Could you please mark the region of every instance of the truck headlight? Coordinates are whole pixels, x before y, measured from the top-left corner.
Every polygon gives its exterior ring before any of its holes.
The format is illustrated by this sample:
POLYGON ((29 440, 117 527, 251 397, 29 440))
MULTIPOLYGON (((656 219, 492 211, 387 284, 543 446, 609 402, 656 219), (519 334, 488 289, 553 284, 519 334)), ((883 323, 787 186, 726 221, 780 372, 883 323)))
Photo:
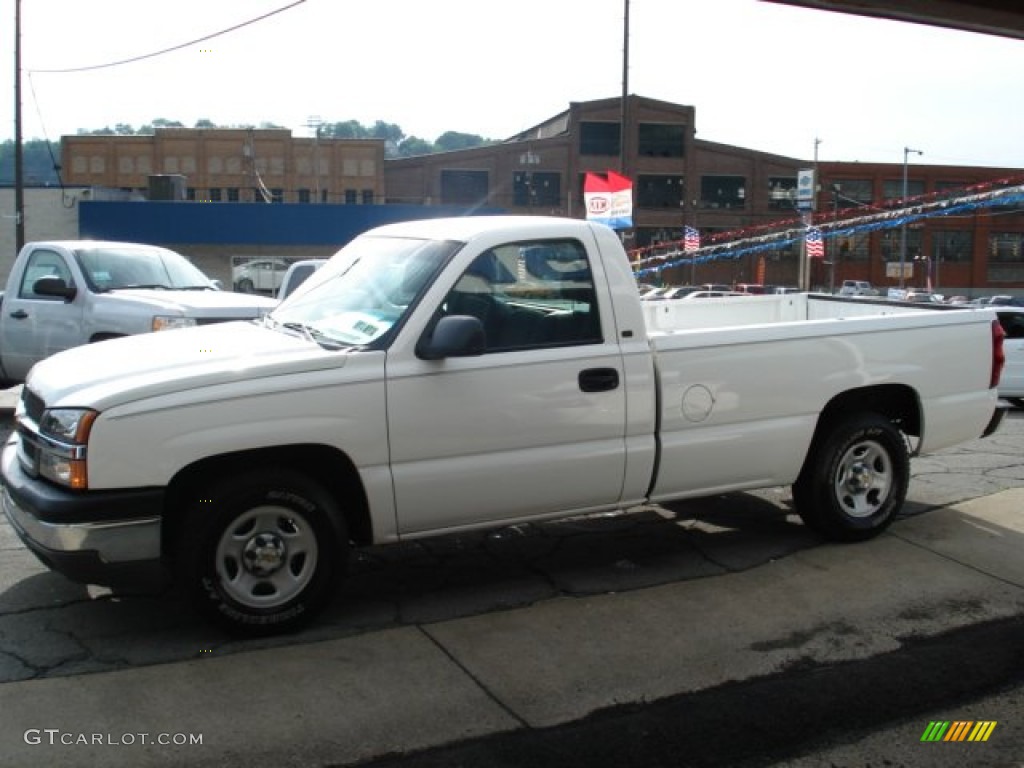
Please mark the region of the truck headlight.
POLYGON ((44 411, 39 422, 40 443, 38 447, 38 470, 41 475, 59 484, 76 489, 87 489, 87 445, 89 434, 98 412, 89 409, 57 408, 44 411))
POLYGON ((196 319, 187 317, 175 316, 154 316, 152 320, 152 332, 192 327, 197 325, 196 319))

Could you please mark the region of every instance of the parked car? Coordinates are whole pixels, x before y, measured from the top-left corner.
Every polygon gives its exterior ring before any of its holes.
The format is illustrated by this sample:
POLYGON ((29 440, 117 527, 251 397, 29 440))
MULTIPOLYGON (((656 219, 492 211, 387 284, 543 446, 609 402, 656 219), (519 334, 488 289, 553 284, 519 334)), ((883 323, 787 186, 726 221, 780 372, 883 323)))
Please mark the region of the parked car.
POLYGON ((772 292, 773 286, 766 286, 762 284, 748 283, 739 283, 735 285, 734 290, 739 293, 755 295, 762 295, 772 292))
POLYGON ((23 381, 34 364, 61 350, 123 336, 207 325, 212 323, 257 318, 271 311, 276 303, 268 297, 239 294, 218 289, 212 280, 179 253, 147 244, 80 240, 66 241, 34 241, 26 243, 14 260, 2 299, 3 312, 0 316, 0 382, 7 384, 23 381))
POLYGON ((943 296, 927 291, 919 291, 911 290, 906 292, 903 300, 912 303, 931 303, 940 304, 945 302, 943 296))
POLYGON ((283 300, 316 271, 327 263, 328 259, 304 259, 292 263, 287 269, 277 292, 277 299, 283 300))
POLYGON ((871 283, 867 281, 849 280, 844 281, 839 291, 839 295, 844 296, 875 296, 879 295, 879 291, 873 287, 871 283))
POLYGON ((279 289, 289 265, 285 259, 258 259, 245 262, 232 268, 232 283, 235 291, 243 293, 262 293, 275 294, 279 289))
POLYGON ((1000 323, 1006 335, 1004 345, 1005 364, 998 388, 999 396, 1019 407, 1024 407, 1024 308, 999 307, 997 313, 1000 323))

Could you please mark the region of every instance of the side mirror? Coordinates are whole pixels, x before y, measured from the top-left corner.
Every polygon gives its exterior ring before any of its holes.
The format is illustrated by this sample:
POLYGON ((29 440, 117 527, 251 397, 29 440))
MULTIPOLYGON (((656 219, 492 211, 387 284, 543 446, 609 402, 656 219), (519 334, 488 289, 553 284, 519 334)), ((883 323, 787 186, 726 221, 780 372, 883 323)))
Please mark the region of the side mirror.
POLYGON ((433 332, 423 337, 417 346, 416 353, 421 359, 436 360, 451 357, 477 356, 483 354, 486 348, 486 337, 482 323, 478 318, 466 315, 453 315, 442 317, 434 327, 433 332))
POLYGON ((68 302, 72 301, 77 294, 77 289, 73 286, 69 286, 61 277, 55 276, 44 276, 35 281, 32 288, 35 294, 41 296, 48 296, 60 298, 68 302))

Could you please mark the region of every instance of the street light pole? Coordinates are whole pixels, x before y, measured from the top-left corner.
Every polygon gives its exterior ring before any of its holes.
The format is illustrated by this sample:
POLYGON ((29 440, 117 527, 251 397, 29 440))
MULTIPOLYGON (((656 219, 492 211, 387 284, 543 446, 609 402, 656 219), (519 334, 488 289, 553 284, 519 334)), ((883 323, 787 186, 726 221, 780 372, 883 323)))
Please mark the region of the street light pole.
MULTIPOLYGON (((905 222, 901 227, 900 258, 900 265, 899 286, 902 291, 905 286, 906 241, 907 239, 906 226, 905 222)), ((902 188, 902 202, 905 207, 908 194, 908 155, 912 153, 919 155, 923 155, 922 151, 910 148, 905 146, 904 150, 902 188)))

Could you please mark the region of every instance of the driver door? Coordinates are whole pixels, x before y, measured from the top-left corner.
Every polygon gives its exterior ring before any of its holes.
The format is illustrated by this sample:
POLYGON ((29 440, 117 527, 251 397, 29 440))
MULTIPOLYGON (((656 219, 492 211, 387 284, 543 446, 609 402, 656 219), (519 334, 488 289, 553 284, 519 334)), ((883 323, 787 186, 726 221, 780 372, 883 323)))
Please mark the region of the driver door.
POLYGON ((562 511, 581 511, 615 504, 621 496, 625 469, 625 405, 623 362, 610 318, 601 314, 591 267, 582 243, 561 241, 554 243, 515 243, 485 252, 467 269, 440 306, 439 313, 477 316, 487 335, 486 352, 480 356, 420 361, 411 351, 388 357, 388 422, 399 533, 406 534, 519 520, 562 511), (537 247, 560 255, 538 268, 537 247), (551 271, 551 263, 565 268, 551 271))
POLYGON ((83 318, 84 297, 80 294, 70 302, 58 297, 37 295, 32 288, 40 277, 52 276, 61 277, 68 286, 74 286, 72 274, 63 254, 45 248, 37 248, 29 254, 15 294, 4 296, 2 307, 5 314, 2 325, 2 348, 4 367, 7 377, 22 381, 36 362, 55 353, 84 343, 83 318))

